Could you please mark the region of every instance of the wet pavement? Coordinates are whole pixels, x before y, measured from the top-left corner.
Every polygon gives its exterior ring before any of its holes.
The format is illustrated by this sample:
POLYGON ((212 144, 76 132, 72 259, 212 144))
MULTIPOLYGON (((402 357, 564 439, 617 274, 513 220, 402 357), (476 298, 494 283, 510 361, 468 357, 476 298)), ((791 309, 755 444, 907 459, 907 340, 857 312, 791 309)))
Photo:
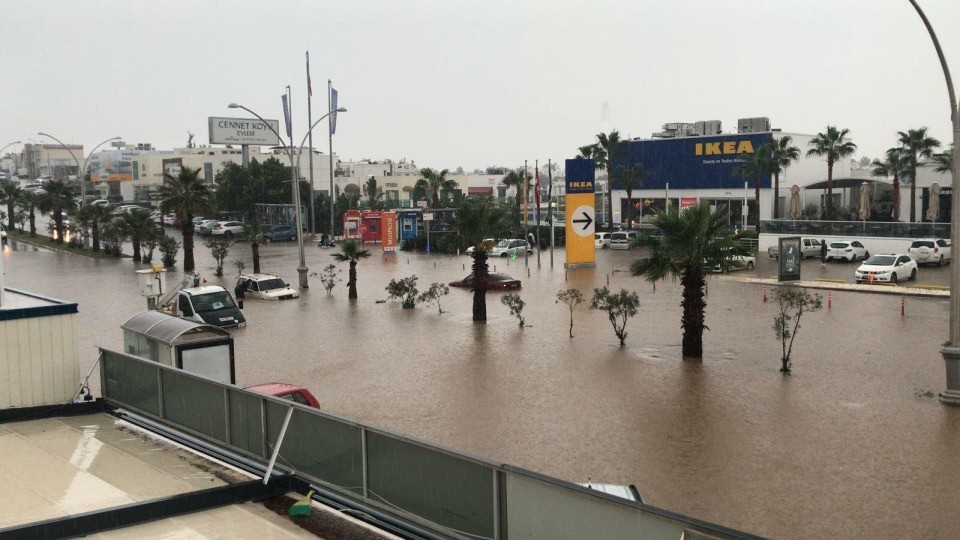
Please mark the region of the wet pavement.
MULTIPOLYGON (((947 338, 948 300, 832 290, 829 309, 806 315, 793 350, 794 374, 786 378, 778 372, 780 348, 772 329, 774 302, 763 303, 762 286, 719 275, 709 280, 703 362, 684 361, 680 356, 680 287, 672 279, 652 285, 627 273, 638 252, 597 251, 598 268, 564 271, 562 250, 556 251, 552 268, 546 251, 528 260, 491 260, 491 267, 522 279, 527 327, 521 329, 496 292, 487 295, 488 323, 471 322, 471 293, 454 288, 441 301, 442 315, 434 304, 404 311, 397 303, 383 303, 387 281, 416 274, 421 289, 469 274, 469 257, 409 253, 383 254, 370 245, 373 256, 358 263, 358 302, 346 299, 346 264, 341 264, 343 281, 328 296, 315 275, 299 299, 277 302, 245 300, 248 327, 235 330, 238 384, 247 385, 274 380, 300 383, 310 388, 330 412, 575 482, 635 483, 651 505, 775 538, 955 537, 959 491, 960 410, 939 404, 936 395, 946 384, 939 346, 947 338), (587 310, 593 287, 636 290, 641 312, 629 322, 626 346, 621 348, 605 314, 587 310), (589 300, 574 310, 574 338, 568 338, 569 310, 554 300, 559 289, 576 286, 589 300)), ((7 285, 79 303, 78 328, 82 374, 93 366, 97 347, 122 348, 121 323, 145 308, 131 261, 98 260, 23 247, 15 242, 3 252, 7 285)), ((198 243, 197 263, 207 282, 233 288, 239 258, 251 269, 249 246, 236 244, 227 258, 224 278, 215 278, 209 250, 198 243)), ((296 284, 297 246, 289 243, 261 246, 263 270, 296 284)), ((851 279, 856 264, 832 263, 823 268, 813 259, 803 262, 804 279, 851 279)), ((305 247, 311 274, 334 262, 330 250, 308 243, 305 247)), ((945 284, 950 268, 921 268, 919 283, 945 284)), ((757 270, 732 276, 775 276, 775 262, 760 254, 757 270)), ((179 282, 180 271, 172 271, 167 283, 179 282)))

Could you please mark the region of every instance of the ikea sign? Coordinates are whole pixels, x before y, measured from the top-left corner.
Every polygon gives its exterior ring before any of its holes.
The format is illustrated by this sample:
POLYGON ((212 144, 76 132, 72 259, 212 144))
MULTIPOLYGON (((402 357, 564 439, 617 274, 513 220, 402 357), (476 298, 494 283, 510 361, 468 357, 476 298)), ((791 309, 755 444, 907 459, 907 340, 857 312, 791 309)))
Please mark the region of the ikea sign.
MULTIPOLYGON (((733 172, 744 160, 744 156, 754 154, 772 136, 768 133, 758 134, 736 134, 701 137, 687 137, 628 141, 625 152, 613 158, 613 171, 640 163, 648 174, 642 189, 664 189, 668 183, 671 189, 742 189, 746 180, 752 188, 754 180, 739 175, 733 172)), ((772 175, 761 175, 761 187, 769 188, 772 184, 772 175)), ((623 189, 614 175, 613 189, 623 189)))

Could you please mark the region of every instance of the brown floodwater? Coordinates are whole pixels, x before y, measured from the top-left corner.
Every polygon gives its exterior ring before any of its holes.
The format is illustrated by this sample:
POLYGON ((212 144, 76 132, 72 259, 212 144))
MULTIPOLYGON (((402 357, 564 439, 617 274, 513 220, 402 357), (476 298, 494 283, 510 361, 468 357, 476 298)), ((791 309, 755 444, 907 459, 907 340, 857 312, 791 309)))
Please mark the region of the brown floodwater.
MULTIPOLYGON (((575 482, 635 483, 649 504, 749 532, 779 538, 956 538, 960 477, 960 409, 942 405, 935 396, 946 384, 939 346, 947 337, 948 300, 906 297, 901 317, 901 296, 833 291, 830 309, 805 315, 793 352, 794 375, 779 374, 779 344, 773 333, 774 302, 763 303, 761 286, 722 276, 709 279, 703 362, 681 359, 680 287, 670 280, 652 285, 626 272, 637 252, 597 251, 598 268, 564 271, 562 250, 528 260, 491 260, 491 266, 523 280, 526 327, 521 328, 496 293, 487 294, 488 323, 471 322, 471 293, 454 288, 441 299, 443 314, 433 305, 404 310, 395 302, 383 303, 387 281, 416 274, 421 288, 469 274, 468 257, 406 253, 382 254, 372 245, 373 256, 358 263, 359 301, 349 303, 344 278, 328 296, 315 275, 298 301, 245 301, 246 328, 235 330, 238 384, 245 385, 274 380, 301 383, 315 392, 326 410, 430 441, 575 482), (641 312, 628 322, 626 347, 621 347, 605 314, 587 309, 593 288, 608 284, 639 293, 641 312), (568 338, 569 309, 554 300, 558 290, 578 287, 589 300, 574 310, 574 338, 568 338)), ((6 285, 77 302, 81 372, 93 367, 98 347, 122 348, 121 323, 145 308, 130 260, 96 260, 12 244, 3 251, 6 285)), ((293 243, 261 246, 263 269, 296 284, 297 248, 293 243)), ((208 249, 197 248, 198 265, 207 282, 233 288, 239 258, 251 269, 249 246, 235 245, 227 259, 224 278, 215 277, 208 249)), ((332 263, 331 250, 305 246, 311 273, 332 263)), ((804 261, 804 271, 851 276, 855 265, 820 267, 817 261, 804 261)), ((761 256, 756 274, 772 276, 774 265, 761 256)), ((923 270, 921 277, 942 275, 946 269, 923 270)), ((179 281, 180 271, 171 271, 167 282, 179 281)))

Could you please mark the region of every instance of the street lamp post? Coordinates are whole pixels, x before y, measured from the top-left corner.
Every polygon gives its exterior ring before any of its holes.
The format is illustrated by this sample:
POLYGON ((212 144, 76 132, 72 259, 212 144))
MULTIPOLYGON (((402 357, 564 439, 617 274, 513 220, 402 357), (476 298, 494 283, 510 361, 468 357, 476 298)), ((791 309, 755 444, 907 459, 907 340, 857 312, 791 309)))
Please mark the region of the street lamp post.
MULTIPOLYGON (((930 36, 937 53, 947 85, 953 135, 952 160, 951 168, 952 176, 951 211, 951 238, 955 240, 960 238, 960 168, 960 104, 957 100, 949 69, 939 42, 930 22, 915 0, 909 0, 922 20, 930 36)), ((960 405, 960 265, 953 264, 951 269, 949 341, 940 350, 945 363, 947 387, 939 396, 941 402, 953 405, 960 405)))
POLYGON ((4 150, 10 146, 21 143, 21 141, 13 141, 0 148, 0 157, 2 157, 2 154, 4 150))
POLYGON ((80 182, 81 190, 81 196, 80 205, 81 209, 86 203, 85 198, 85 185, 84 178, 86 168, 93 153, 101 146, 111 141, 121 140, 122 138, 119 136, 109 138, 99 143, 89 152, 85 158, 82 167, 76 156, 67 145, 55 137, 47 133, 39 132, 38 135, 47 137, 52 139, 58 143, 69 152, 76 163, 78 170, 78 178, 80 182))
POLYGON ((285 144, 282 137, 277 132, 264 118, 252 110, 238 103, 230 103, 227 108, 239 108, 251 114, 263 122, 277 137, 287 154, 290 162, 292 187, 294 196, 295 214, 295 225, 297 233, 299 256, 299 265, 297 269, 300 289, 308 289, 307 270, 302 233, 301 208, 299 189, 299 180, 297 172, 299 165, 299 156, 310 133, 317 124, 333 112, 346 112, 345 107, 329 112, 321 117, 310 126, 297 152, 297 157, 295 161, 292 138, 289 145, 285 144))

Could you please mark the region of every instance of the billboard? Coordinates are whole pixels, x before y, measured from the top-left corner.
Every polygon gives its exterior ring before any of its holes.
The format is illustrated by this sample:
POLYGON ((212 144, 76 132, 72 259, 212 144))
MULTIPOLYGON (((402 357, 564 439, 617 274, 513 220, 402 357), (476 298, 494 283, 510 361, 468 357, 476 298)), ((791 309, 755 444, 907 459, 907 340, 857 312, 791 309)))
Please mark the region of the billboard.
MULTIPOLYGON (((644 181, 642 189, 665 189, 668 183, 671 190, 678 189, 742 189, 746 180, 752 188, 754 179, 738 175, 733 172, 743 161, 742 156, 755 153, 767 141, 771 139, 771 133, 756 134, 740 134, 627 141, 625 151, 613 158, 612 170, 616 171, 622 167, 630 167, 640 163, 648 174, 644 181)), ((761 187, 768 188, 772 186, 770 174, 761 175, 761 187)), ((613 189, 622 189, 614 174, 613 189)))
POLYGON ((209 144, 231 144, 265 146, 279 146, 279 140, 278 136, 279 124, 278 120, 266 120, 266 122, 256 119, 208 117, 209 144))
POLYGON ((382 245, 382 252, 393 252, 397 250, 397 214, 394 212, 383 212, 381 215, 382 245))
POLYGON ((566 177, 566 208, 565 212, 566 268, 595 267, 595 248, 594 244, 595 228, 595 163, 592 159, 567 159, 565 163, 566 177))

